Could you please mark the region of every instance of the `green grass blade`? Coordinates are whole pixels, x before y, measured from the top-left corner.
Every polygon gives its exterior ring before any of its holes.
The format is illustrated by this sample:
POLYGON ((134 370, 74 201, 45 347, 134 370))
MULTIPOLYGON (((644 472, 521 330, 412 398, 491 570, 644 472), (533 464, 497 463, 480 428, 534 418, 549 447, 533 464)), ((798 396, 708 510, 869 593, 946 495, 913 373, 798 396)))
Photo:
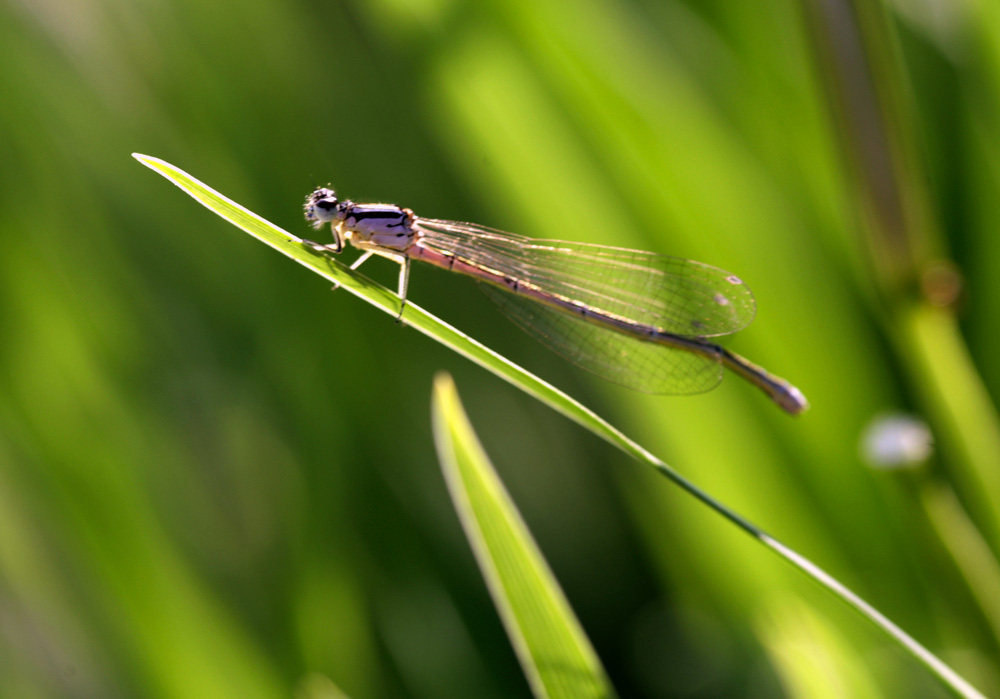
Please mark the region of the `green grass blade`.
MULTIPOLYGON (((396 294, 335 260, 330 255, 316 251, 301 239, 265 220, 176 167, 155 157, 134 154, 137 160, 162 175, 202 204, 229 222, 318 274, 341 285, 341 289, 364 300, 395 318, 399 312, 399 301, 396 294)), ((406 324, 455 351, 531 395, 642 461, 659 464, 657 459, 572 398, 449 325, 408 300, 402 317, 406 324)))
POLYGON ((615 694, 594 651, 547 564, 479 442, 465 413, 451 377, 442 373, 435 381, 432 406, 435 441, 449 490, 465 531, 507 631, 536 696, 572 699, 587 697, 611 697, 615 694))
MULTIPOLYGON (((638 460, 651 466, 704 504, 813 579, 895 640, 957 696, 978 697, 983 696, 947 665, 902 630, 823 570, 699 488, 662 461, 574 399, 408 301, 403 318, 408 325, 457 352, 561 413, 638 460)), ((139 161, 165 177, 215 213, 311 270, 332 281, 339 283, 342 288, 395 317, 399 311, 399 299, 394 293, 303 243, 301 239, 275 226, 177 168, 157 158, 134 154, 139 161)))

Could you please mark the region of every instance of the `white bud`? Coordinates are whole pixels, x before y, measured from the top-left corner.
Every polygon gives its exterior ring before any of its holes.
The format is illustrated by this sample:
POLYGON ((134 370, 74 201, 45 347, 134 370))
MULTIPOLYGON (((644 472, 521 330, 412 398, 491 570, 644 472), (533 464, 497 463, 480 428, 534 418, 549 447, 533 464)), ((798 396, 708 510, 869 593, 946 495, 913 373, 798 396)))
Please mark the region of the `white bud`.
POLYGON ((871 467, 885 469, 899 469, 920 465, 928 459, 933 451, 933 437, 926 423, 913 416, 901 414, 891 414, 876 416, 863 431, 860 446, 861 456, 871 467))

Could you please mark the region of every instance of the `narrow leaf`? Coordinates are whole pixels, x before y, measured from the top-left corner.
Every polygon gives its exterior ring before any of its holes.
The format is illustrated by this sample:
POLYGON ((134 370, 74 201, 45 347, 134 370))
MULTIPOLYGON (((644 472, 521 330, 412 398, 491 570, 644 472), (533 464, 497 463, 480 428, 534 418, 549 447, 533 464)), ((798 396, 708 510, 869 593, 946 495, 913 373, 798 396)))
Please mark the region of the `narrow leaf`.
POLYGON ((552 573, 476 437, 460 402, 454 383, 449 375, 441 374, 436 378, 432 405, 435 440, 442 467, 452 498, 489 589, 536 697, 575 698, 615 696, 602 667, 552 573))

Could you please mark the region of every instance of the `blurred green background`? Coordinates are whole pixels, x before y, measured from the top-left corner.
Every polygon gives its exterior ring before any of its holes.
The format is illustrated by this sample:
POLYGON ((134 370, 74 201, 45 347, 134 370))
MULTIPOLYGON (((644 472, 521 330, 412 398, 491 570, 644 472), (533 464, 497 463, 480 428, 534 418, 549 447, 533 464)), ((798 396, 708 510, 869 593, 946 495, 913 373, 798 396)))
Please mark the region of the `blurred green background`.
MULTIPOLYGON (((718 265, 748 280, 759 303, 758 319, 729 345, 801 387, 814 408, 792 420, 735 377, 707 395, 680 398, 647 396, 603 383, 550 354, 507 322, 468 281, 417 265, 409 298, 581 399, 696 482, 839 577, 987 693, 1000 691, 996 567, 1000 450, 992 398, 1000 393, 1000 235, 1000 10, 986 2, 801 0, 489 0, 362 0, 334 3, 251 0, 236 5, 190 0, 4 0, 0 19, 0 697, 334 697, 508 697, 529 692, 447 498, 430 436, 430 386, 436 370, 452 372, 480 436, 523 512, 621 695, 638 697, 943 696, 943 692, 911 658, 803 577, 652 473, 485 372, 329 285, 209 213, 128 156, 133 150, 164 158, 295 234, 308 235, 300 203, 313 186, 330 183, 352 200, 394 202, 430 217, 468 220, 525 234, 650 249, 718 265), (921 470, 902 473, 870 469, 859 456, 859 435, 883 411, 913 412, 929 422, 938 450, 921 470)), ((394 287, 396 266, 372 260, 364 272, 394 287)))

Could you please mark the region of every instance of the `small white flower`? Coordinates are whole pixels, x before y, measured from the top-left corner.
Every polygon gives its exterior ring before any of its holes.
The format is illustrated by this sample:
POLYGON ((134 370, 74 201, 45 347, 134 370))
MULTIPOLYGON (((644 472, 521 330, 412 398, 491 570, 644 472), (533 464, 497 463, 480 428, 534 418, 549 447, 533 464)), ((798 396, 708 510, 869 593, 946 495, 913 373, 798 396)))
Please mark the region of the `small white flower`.
POLYGON ((933 451, 933 437, 927 425, 920 419, 906 414, 891 414, 876 416, 863 431, 860 446, 862 458, 875 468, 888 469, 898 469, 920 465, 928 459, 933 451))

